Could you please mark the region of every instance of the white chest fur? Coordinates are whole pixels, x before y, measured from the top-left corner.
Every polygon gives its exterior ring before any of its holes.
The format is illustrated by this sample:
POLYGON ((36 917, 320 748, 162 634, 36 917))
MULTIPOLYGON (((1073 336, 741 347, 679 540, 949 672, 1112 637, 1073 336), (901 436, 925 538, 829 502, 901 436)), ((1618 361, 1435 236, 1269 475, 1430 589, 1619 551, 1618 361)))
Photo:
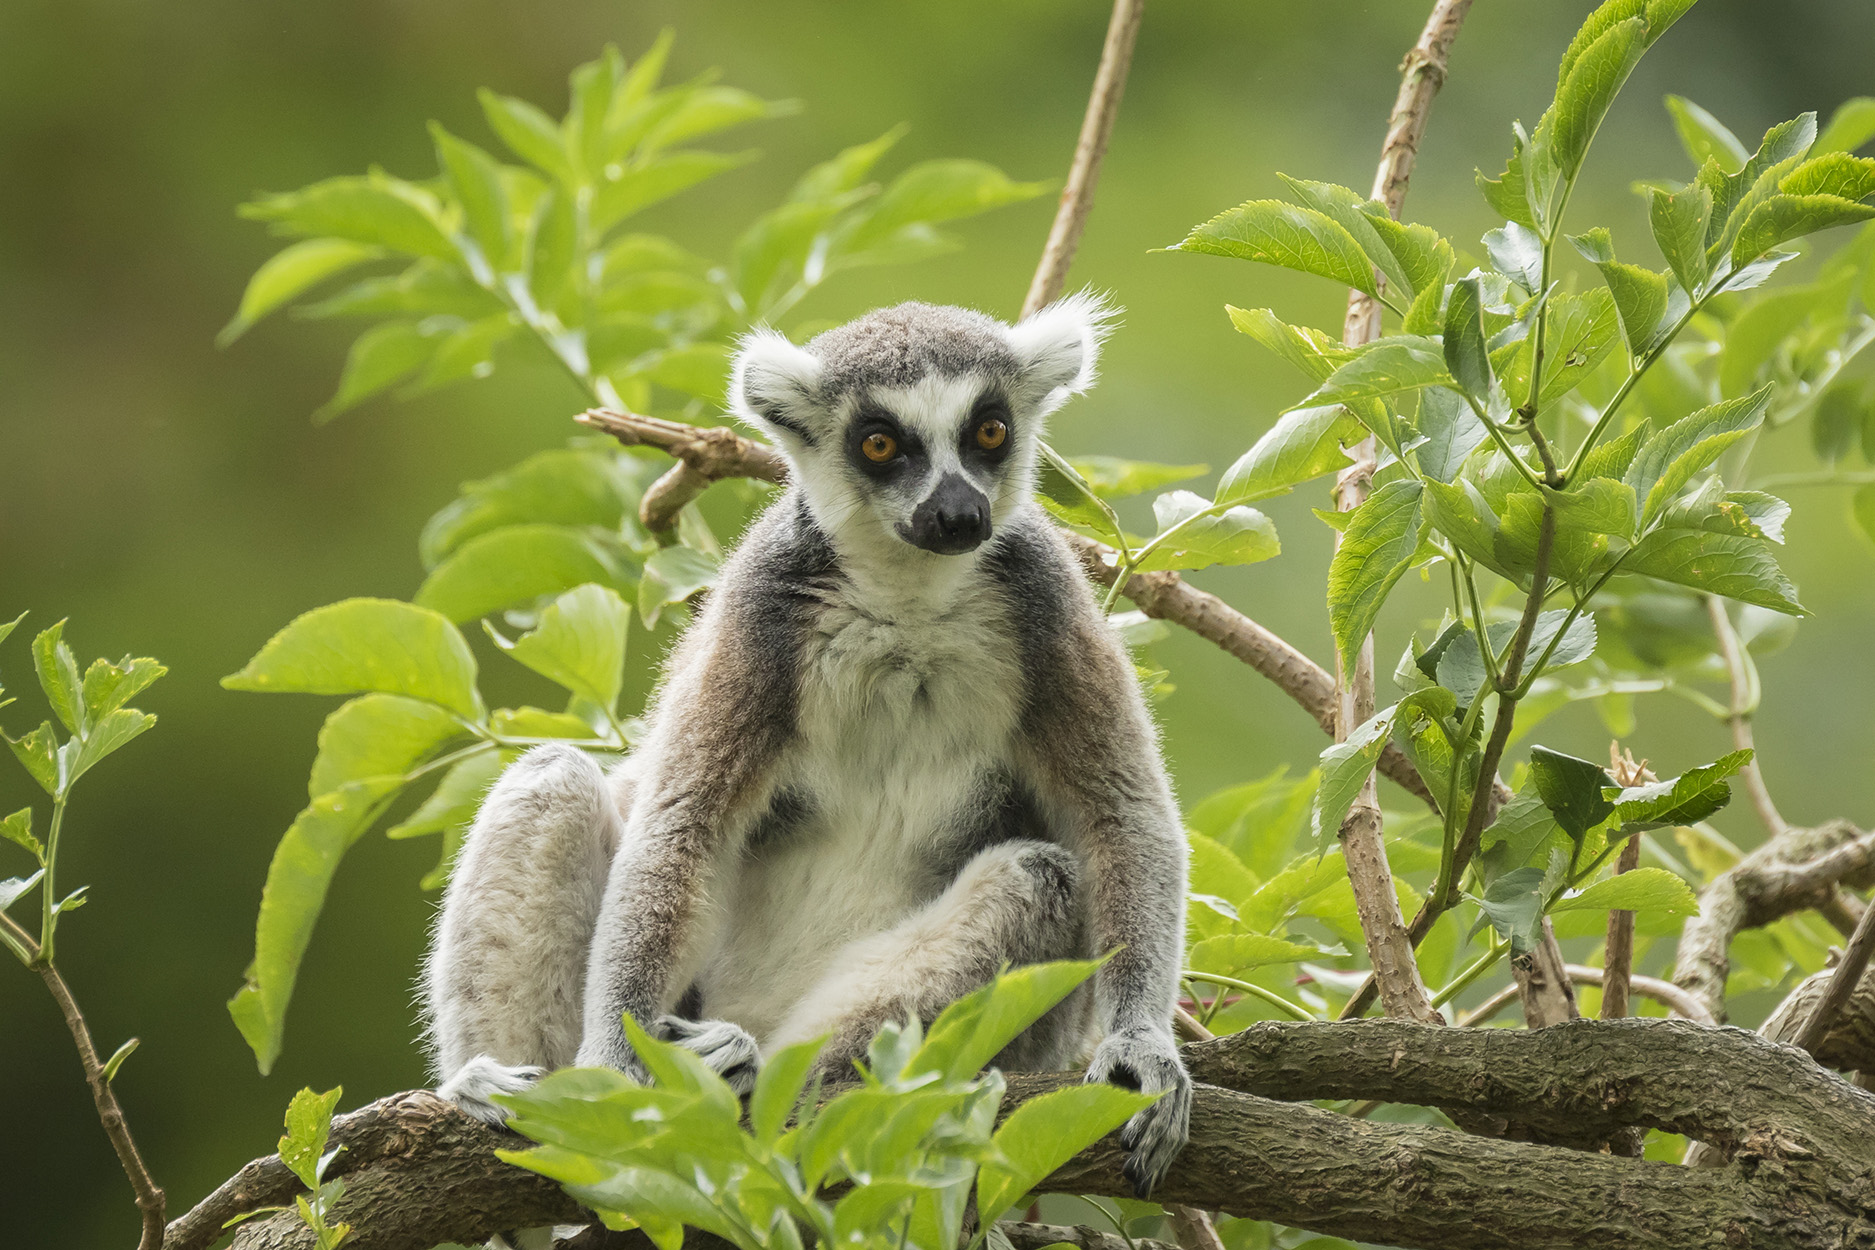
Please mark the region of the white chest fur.
POLYGON ((828 956, 849 940, 889 928, 931 896, 933 866, 950 861, 958 844, 979 832, 981 783, 1006 764, 1022 698, 1019 666, 1002 600, 974 578, 950 591, 935 610, 877 614, 848 592, 829 595, 804 650, 797 735, 778 772, 778 788, 802 796, 802 815, 773 843, 754 848, 732 868, 718 896, 723 908, 720 943, 703 976, 705 1007, 711 1015, 734 1020, 762 1038, 816 982, 828 956))

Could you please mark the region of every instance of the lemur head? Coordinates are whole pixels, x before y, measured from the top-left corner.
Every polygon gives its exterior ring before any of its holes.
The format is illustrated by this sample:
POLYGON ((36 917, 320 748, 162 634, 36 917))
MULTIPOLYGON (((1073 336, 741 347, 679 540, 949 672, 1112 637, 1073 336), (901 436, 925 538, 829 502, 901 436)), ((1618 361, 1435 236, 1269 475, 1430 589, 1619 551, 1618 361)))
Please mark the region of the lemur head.
POLYGON ((742 340, 730 395, 737 415, 770 436, 785 454, 818 524, 838 541, 903 543, 940 555, 958 555, 978 547, 1030 497, 1043 419, 1071 395, 1085 391, 1094 381, 1098 353, 1112 310, 1096 296, 1074 295, 1011 326, 971 310, 914 303, 878 310, 797 346, 773 330, 758 330, 742 340))

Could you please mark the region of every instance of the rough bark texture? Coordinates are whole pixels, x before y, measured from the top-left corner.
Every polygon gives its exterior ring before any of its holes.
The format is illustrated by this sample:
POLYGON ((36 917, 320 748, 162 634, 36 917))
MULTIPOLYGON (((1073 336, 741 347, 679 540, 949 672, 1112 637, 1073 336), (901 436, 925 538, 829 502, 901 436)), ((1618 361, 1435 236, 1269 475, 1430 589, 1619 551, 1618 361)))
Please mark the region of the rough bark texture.
POLYGON ((1864 888, 1875 885, 1875 834, 1864 833, 1848 822, 1838 820, 1812 828, 1793 828, 1765 843, 1711 883, 1702 893, 1700 913, 1685 922, 1677 951, 1673 981, 1703 1002, 1715 1020, 1726 1020, 1724 994, 1729 968, 1729 947, 1736 934, 1746 928, 1761 927, 1795 911, 1822 907, 1836 899, 1838 884, 1864 888))
POLYGON ((1147 1238, 1134 1238, 1130 1244, 1114 1232, 1086 1225, 1068 1226, 1008 1221, 999 1223, 998 1227, 1007 1236, 1015 1250, 1041 1250, 1048 1246, 1064 1243, 1080 1247, 1084 1250, 1176 1250, 1170 1243, 1147 1238))
MULTIPOLYGON (((1747 1032, 1674 1021, 1571 1022, 1539 1031, 1431 1027, 1395 1021, 1330 1024, 1268 1023, 1184 1050, 1198 1087, 1189 1147, 1155 1196, 1162 1201, 1274 1220, 1322 1232, 1406 1247, 1645 1247, 1875 1247, 1875 1182, 1870 1163, 1875 1097, 1820 1067, 1801 1052, 1747 1032), (1703 1170, 1473 1136, 1437 1127, 1372 1123, 1319 1110, 1299 1100, 1368 1099, 1436 1107, 1454 1115, 1508 1117, 1552 1139, 1586 1143, 1629 1129, 1661 1128, 1711 1143, 1728 1166, 1703 1170)), ((354 1250, 425 1250, 443 1240, 470 1243, 506 1228, 579 1220, 578 1210, 553 1184, 497 1161, 493 1151, 522 1141, 471 1120, 426 1092, 386 1099, 336 1121, 333 1141, 348 1145, 332 1169, 349 1181, 338 1215, 354 1224, 354 1250)), ((231 1214, 289 1200, 299 1187, 276 1158, 259 1161, 170 1228, 165 1250, 201 1250, 231 1214)), ((1126 1196, 1118 1147, 1110 1139, 1083 1153, 1043 1184, 1047 1191, 1126 1196)), ((311 1244, 296 1218, 284 1214, 242 1228, 236 1250, 283 1250, 311 1244)), ((1077 1074, 1011 1075, 1005 1109, 1080 1079, 1077 1074)))

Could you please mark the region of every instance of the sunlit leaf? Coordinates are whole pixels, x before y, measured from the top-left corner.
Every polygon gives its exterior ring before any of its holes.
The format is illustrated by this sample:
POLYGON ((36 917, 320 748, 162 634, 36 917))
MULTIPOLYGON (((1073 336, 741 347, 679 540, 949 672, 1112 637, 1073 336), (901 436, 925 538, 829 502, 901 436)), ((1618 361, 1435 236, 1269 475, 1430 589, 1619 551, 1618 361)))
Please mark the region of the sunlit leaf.
POLYGON ((351 599, 303 614, 273 637, 240 672, 223 679, 225 689, 326 694, 388 693, 424 700, 472 719, 480 714, 480 700, 475 688, 476 663, 460 633, 440 614, 412 604, 380 599, 351 599))
POLYGON ((1273 200, 1250 201, 1197 226, 1173 249, 1246 259, 1311 273, 1372 295, 1376 293, 1373 266, 1354 238, 1342 227, 1318 211, 1273 200))
POLYGON ((605 586, 586 584, 564 594, 542 611, 536 629, 510 642, 495 634, 495 639, 514 659, 610 713, 614 709, 622 681, 630 608, 616 592, 605 586))
POLYGON ((380 248, 337 238, 313 238, 294 243, 264 262, 249 281, 235 317, 217 334, 217 345, 225 348, 265 316, 301 296, 324 280, 384 254, 380 248))

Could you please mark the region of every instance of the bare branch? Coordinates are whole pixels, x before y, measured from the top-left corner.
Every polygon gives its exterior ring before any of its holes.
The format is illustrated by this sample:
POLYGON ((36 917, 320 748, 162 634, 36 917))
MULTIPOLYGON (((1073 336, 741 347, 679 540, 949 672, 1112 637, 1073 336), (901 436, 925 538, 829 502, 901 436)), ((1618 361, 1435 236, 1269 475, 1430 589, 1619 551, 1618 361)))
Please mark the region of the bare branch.
POLYGON ((86 1020, 71 990, 54 964, 43 959, 38 943, 24 928, 0 912, 0 921, 15 944, 30 955, 32 969, 38 972, 58 1006, 72 1039, 101 1125, 131 1185, 142 1220, 139 1250, 157 1250, 163 1243, 166 1195, 154 1180, 132 1136, 128 1123, 99 1057, 86 1020))
MULTIPOLYGON (((1629 987, 1632 992, 1661 1003, 1679 1015, 1696 1023, 1711 1025, 1713 1021, 1702 1003, 1672 983, 1643 975, 1629 974, 1629 987)), ((1523 991, 1519 985, 1513 984, 1498 991, 1461 1019, 1459 1025, 1468 1027, 1480 1025, 1493 1018, 1512 1003, 1519 1001, 1523 991)), ((1569 964, 1563 968, 1574 985, 1601 986, 1606 994, 1606 970, 1581 965, 1569 964)))
POLYGON ((1813 1055, 1818 1054, 1846 1004, 1859 985, 1875 950, 1875 907, 1866 909, 1850 942, 1796 1042, 1798 1046, 1813 1055))
MULTIPOLYGON (((1009 1240, 1014 1250, 1042 1250, 1049 1246, 1064 1243, 1085 1250, 1177 1250, 1171 1244, 1147 1238, 1133 1238, 1130 1243, 1114 1232, 1087 1225, 1068 1226, 1003 1220, 996 1226, 1009 1240)), ((1197 1250, 1193 1246, 1185 1250, 1197 1250)))
POLYGON ((1722 599, 1714 595, 1706 595, 1706 605, 1730 683, 1730 704, 1728 721, 1736 748, 1753 750, 1755 756, 1740 771, 1739 776, 1760 819, 1772 837, 1782 834, 1789 826, 1777 808, 1764 781, 1756 756, 1752 721, 1758 702, 1757 677, 1755 667, 1737 635, 1722 599))
POLYGON ((1703 1003, 1714 1020, 1725 1021, 1725 986, 1729 970, 1729 945, 1740 930, 1764 926, 1796 911, 1821 907, 1835 899, 1838 884, 1866 889, 1875 884, 1875 837, 1840 819, 1814 828, 1791 828, 1766 842, 1708 885, 1701 895, 1700 913, 1685 922, 1678 947, 1673 981, 1703 1003))
POLYGON ((1143 0, 1115 0, 1102 52, 1072 164, 1044 250, 1020 313, 1026 318, 1060 296, 1091 207, 1101 165, 1115 124, 1143 12, 1143 0))

